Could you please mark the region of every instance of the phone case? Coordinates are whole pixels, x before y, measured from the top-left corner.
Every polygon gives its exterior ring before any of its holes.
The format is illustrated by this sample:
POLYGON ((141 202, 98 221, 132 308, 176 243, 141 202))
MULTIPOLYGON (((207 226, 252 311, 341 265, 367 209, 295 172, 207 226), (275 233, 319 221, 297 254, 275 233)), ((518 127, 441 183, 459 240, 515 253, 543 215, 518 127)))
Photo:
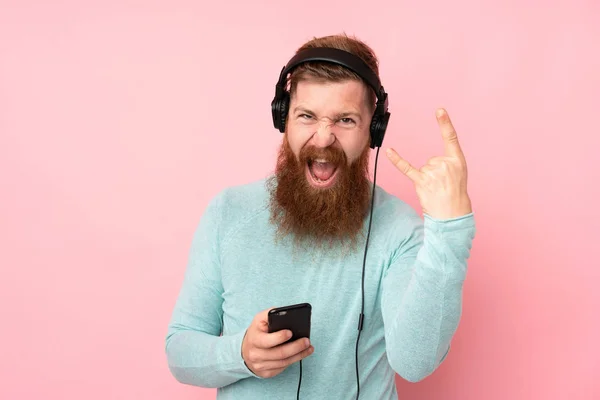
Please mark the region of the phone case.
POLYGON ((309 303, 302 303, 283 307, 279 307, 271 310, 268 315, 269 332, 275 332, 284 329, 288 329, 292 331, 293 335, 286 343, 304 337, 310 338, 311 320, 311 314, 312 308, 309 303))

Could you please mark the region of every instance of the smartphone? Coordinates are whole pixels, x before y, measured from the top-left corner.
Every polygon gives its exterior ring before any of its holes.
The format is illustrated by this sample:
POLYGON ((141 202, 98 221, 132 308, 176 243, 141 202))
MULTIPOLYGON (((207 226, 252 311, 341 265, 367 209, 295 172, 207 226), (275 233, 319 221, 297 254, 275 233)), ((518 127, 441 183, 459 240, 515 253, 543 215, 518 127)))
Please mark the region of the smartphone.
POLYGON ((310 338, 311 320, 311 314, 312 308, 309 303, 301 303, 297 304, 275 308, 269 311, 268 316, 268 323, 269 333, 276 332, 285 329, 291 330, 292 336, 286 343, 305 337, 310 338))

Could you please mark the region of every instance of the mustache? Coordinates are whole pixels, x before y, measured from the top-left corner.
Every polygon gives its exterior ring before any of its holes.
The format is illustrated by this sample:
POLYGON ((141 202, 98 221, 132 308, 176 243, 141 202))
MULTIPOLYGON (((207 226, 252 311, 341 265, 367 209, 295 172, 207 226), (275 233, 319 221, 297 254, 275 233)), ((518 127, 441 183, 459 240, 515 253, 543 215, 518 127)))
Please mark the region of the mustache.
POLYGON ((311 145, 312 146, 306 146, 302 148, 299 155, 299 159, 302 164, 306 163, 316 159, 324 159, 334 164, 339 165, 345 165, 347 162, 347 157, 342 148, 336 147, 319 148, 311 145))

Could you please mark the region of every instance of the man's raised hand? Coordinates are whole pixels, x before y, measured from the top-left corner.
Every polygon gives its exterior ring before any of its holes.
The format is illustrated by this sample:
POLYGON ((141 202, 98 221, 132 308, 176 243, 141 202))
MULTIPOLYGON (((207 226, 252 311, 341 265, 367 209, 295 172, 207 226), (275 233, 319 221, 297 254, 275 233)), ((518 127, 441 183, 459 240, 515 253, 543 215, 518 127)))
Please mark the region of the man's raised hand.
POLYGON ((425 165, 418 169, 412 165, 391 148, 387 150, 387 156, 396 167, 413 182, 424 214, 437 219, 449 219, 462 216, 472 212, 471 203, 467 190, 467 167, 465 157, 459 144, 458 137, 447 112, 443 109, 438 109, 436 114, 445 148, 444 155, 431 158, 425 165))

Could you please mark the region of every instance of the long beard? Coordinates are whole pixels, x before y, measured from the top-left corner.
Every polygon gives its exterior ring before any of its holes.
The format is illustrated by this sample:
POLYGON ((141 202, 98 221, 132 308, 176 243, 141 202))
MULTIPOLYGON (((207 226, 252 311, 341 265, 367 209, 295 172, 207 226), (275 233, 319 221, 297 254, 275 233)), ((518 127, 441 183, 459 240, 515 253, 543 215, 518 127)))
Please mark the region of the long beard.
POLYGON ((271 221, 277 225, 278 236, 282 237, 291 234, 297 243, 304 243, 312 247, 332 247, 338 243, 354 249, 357 240, 360 236, 369 207, 371 184, 368 179, 369 147, 366 147, 360 157, 349 166, 344 151, 338 148, 318 149, 314 147, 303 147, 297 159, 292 151, 285 135, 278 156, 275 174, 269 181, 271 221), (337 165, 337 179, 332 187, 322 189, 311 186, 306 175, 307 161, 324 158, 337 165))

